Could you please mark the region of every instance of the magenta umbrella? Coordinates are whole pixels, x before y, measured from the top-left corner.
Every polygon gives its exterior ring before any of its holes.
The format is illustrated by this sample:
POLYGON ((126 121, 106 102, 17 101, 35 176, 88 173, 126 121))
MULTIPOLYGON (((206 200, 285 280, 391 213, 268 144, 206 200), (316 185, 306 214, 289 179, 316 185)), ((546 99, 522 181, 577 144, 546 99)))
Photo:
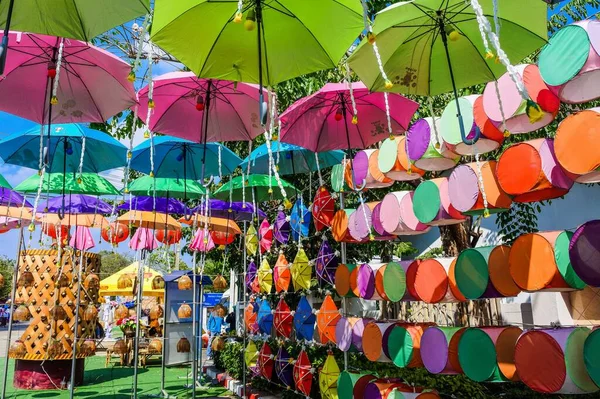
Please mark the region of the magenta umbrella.
MULTIPOLYGON (((256 85, 213 79, 199 79, 191 72, 171 72, 155 78, 152 99, 155 106, 150 119, 150 129, 156 132, 186 139, 199 143, 231 141, 250 141, 263 132, 258 114, 259 104, 258 86, 256 85)), ((146 116, 149 99, 147 87, 140 89, 139 96, 140 107, 138 115, 146 116)))
MULTIPOLYGON (((345 149, 363 149, 389 136, 384 93, 370 93, 363 83, 357 82, 352 84, 357 112, 357 120, 353 121, 354 109, 347 83, 329 83, 315 93, 296 102, 283 113, 280 119, 282 124, 281 141, 300 146, 315 152, 345 149)), ((419 104, 398 94, 388 93, 388 99, 390 111, 392 132, 397 135, 404 133, 407 129, 413 115, 418 108, 419 104)))
POLYGON ((6 60, 5 78, 0 81, 0 110, 31 120, 40 124, 61 123, 103 122, 118 113, 134 105, 136 100, 133 84, 127 80, 130 65, 106 51, 81 41, 42 35, 14 32, 10 32, 9 37, 11 56, 6 60), (56 93, 57 103, 51 104, 54 80, 58 77, 58 85, 56 93), (61 40, 64 46, 59 71, 57 65, 61 40))

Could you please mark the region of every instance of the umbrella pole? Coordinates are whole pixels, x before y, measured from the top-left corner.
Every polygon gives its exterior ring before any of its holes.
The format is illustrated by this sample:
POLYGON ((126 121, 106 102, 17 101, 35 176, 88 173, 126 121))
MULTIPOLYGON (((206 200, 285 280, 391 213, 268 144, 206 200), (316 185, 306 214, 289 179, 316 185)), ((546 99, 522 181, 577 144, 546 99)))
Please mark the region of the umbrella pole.
POLYGON ((132 395, 134 399, 138 397, 137 389, 138 383, 139 343, 140 337, 140 322, 142 307, 142 297, 144 274, 144 263, 146 259, 146 250, 142 250, 142 255, 140 261, 138 265, 138 286, 136 300, 137 300, 136 319, 135 341, 134 344, 134 377, 132 395))
POLYGON ((4 34, 1 45, 0 50, 0 75, 3 75, 5 67, 8 49, 8 43, 10 28, 11 21, 13 12, 14 0, 10 0, 8 8, 7 18, 5 28, 3 34, 4 34))
POLYGON ((357 192, 361 191, 365 188, 366 184, 366 180, 363 181, 360 187, 356 187, 355 174, 353 164, 353 157, 354 155, 352 149, 350 140, 346 114, 346 104, 344 99, 343 94, 340 93, 340 98, 341 104, 344 123, 345 130, 347 141, 348 149, 348 153, 350 160, 350 165, 352 180, 352 189, 357 192))
POLYGON ((78 268, 77 283, 77 289, 75 317, 75 322, 73 334, 72 355, 71 371, 70 390, 69 395, 70 399, 73 399, 74 395, 75 385, 76 363, 78 331, 80 315, 81 292, 82 278, 82 273, 83 257, 84 251, 80 249, 80 256, 78 268))
POLYGON ((268 108, 264 101, 263 82, 262 59, 262 13, 261 0, 256 0, 256 21, 257 29, 258 51, 258 61, 259 83, 259 112, 260 122, 263 126, 267 123, 267 118, 268 108))
MULTIPOLYGON (((340 250, 341 260, 342 264, 346 264, 347 259, 346 258, 346 242, 340 242, 340 250)), ((347 317, 347 298, 342 296, 342 309, 343 317, 347 317)), ((344 351, 343 355, 344 365, 344 370, 347 371, 348 369, 348 351, 344 351)), ((340 209, 344 211, 344 193, 340 192, 339 196, 340 202, 340 209)))
MULTIPOLYGON (((193 340, 192 351, 192 399, 196 398, 197 365, 198 342, 197 335, 197 284, 196 276, 197 258, 197 251, 194 251, 193 259, 192 276, 193 285, 192 300, 192 336, 193 340)), ((202 354, 202 341, 200 341, 200 357, 202 354)))
MULTIPOLYGON (((245 245, 243 245, 243 265, 244 271, 242 276, 243 292, 243 311, 240 315, 244 317, 247 305, 247 287, 246 283, 247 265, 247 250, 245 245)), ((247 373, 246 365, 245 356, 242 362, 243 366, 242 381, 243 393, 242 398, 246 399, 247 397, 246 372, 247 373)), ((246 346, 246 333, 245 318, 242 324, 243 348, 245 352, 246 346)), ((247 233, 247 221, 244 221, 244 238, 247 233)))
POLYGON ((23 238, 23 223, 21 220, 21 225, 19 233, 19 239, 16 258, 15 265, 13 272, 11 292, 10 315, 8 324, 7 341, 6 343, 5 360, 3 372, 3 379, 1 399, 6 399, 7 376, 9 359, 8 355, 11 343, 11 339, 13 327, 13 313, 12 309, 15 303, 16 289, 17 283, 17 279, 19 268, 19 262, 21 258, 20 254, 22 246, 23 238))

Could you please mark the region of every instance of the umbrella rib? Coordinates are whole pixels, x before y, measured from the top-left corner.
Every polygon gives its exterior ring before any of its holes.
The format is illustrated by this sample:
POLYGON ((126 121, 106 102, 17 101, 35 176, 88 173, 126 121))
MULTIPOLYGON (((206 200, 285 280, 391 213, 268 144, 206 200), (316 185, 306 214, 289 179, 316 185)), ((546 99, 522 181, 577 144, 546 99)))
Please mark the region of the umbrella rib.
MULTIPOLYGON (((198 75, 200 75, 204 69, 205 66, 213 51, 216 44, 219 40, 224 31, 228 25, 232 20, 233 22, 234 15, 232 14, 228 19, 219 32, 219 33, 213 42, 199 71, 198 70, 198 75)), ((236 11, 237 13, 237 8, 236 11)))
POLYGON ((93 104, 96 109, 102 120, 106 120, 109 118, 105 118, 100 109, 94 97, 91 93, 87 85, 84 80, 80 77, 79 78, 79 79, 81 82, 87 93, 88 93, 93 104))
POLYGON ((84 27, 80 12, 79 12, 76 0, 72 0, 73 5, 77 14, 81 29, 85 40, 83 41, 88 42, 88 39, 87 34, 84 27))

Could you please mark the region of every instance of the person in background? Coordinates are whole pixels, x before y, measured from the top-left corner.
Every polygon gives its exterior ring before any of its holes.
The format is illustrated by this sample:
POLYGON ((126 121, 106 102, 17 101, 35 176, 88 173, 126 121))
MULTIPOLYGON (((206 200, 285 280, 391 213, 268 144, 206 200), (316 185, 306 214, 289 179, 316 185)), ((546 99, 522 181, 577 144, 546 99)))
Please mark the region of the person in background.
POLYGON ((232 312, 228 314, 225 320, 225 321, 228 325, 227 328, 227 332, 230 332, 235 330, 236 326, 236 321, 235 312, 232 312))
POLYGON ((221 330, 224 324, 224 319, 219 313, 218 309, 214 309, 211 313, 207 323, 207 328, 209 333, 209 337, 207 347, 207 357, 210 358, 212 357, 212 348, 211 346, 213 338, 221 333, 221 330))

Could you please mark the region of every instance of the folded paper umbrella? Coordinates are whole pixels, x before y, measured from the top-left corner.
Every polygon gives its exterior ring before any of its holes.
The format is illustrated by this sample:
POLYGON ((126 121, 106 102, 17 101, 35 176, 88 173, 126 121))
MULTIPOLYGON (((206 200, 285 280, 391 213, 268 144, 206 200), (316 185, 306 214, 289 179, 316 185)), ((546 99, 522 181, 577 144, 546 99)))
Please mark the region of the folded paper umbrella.
POLYGON ((423 234, 429 230, 428 226, 420 222, 415 215, 413 208, 413 202, 414 192, 410 191, 392 192, 387 194, 382 201, 380 213, 380 221, 383 228, 388 234, 399 235, 406 235, 423 234))
POLYGON ((585 342, 589 337, 591 330, 585 327, 567 328, 532 330, 525 332, 517 341, 514 360, 517 372, 522 382, 533 390, 544 393, 563 394, 579 394, 595 392, 599 390, 590 377, 585 367, 584 352, 585 342))
POLYGON ((584 346, 584 361, 586 369, 590 377, 594 382, 598 386, 600 386, 600 357, 597 356, 598 352, 600 349, 600 328, 595 328, 590 334, 586 340, 584 346))
POLYGON ((297 340, 305 340, 309 341, 313 339, 316 317, 310 304, 305 296, 301 296, 300 300, 297 306, 295 314, 293 316, 293 322, 297 340))
POLYGON ((286 338, 290 338, 291 336, 293 321, 293 315, 288 304, 287 304, 283 298, 281 298, 276 308, 274 313, 273 322, 275 329, 276 335, 286 338))
POLYGON ((568 231, 551 231, 525 234, 518 237, 512 245, 509 257, 509 271, 515 283, 522 289, 530 292, 543 290, 550 291, 567 291, 584 288, 585 284, 576 273, 569 258, 569 245, 573 233, 568 231))
POLYGON ((334 192, 338 193, 342 192, 346 192, 350 190, 352 186, 352 179, 351 160, 346 158, 339 164, 332 167, 330 179, 331 186, 334 192))
POLYGON ((261 376, 266 379, 270 381, 273 377, 274 363, 274 356, 272 350, 266 341, 264 342, 259 352, 258 357, 258 368, 261 376))
POLYGON ((404 298, 407 291, 406 288, 406 277, 405 268, 408 268, 408 264, 413 263, 410 261, 401 261, 399 262, 390 262, 379 267, 376 272, 375 279, 375 288, 379 296, 385 300, 394 302, 398 302, 404 298))
POLYGON ((463 164, 456 167, 452 172, 448 180, 448 189, 451 205, 458 211, 465 214, 474 215, 487 215, 491 213, 496 213, 504 211, 508 209, 512 202, 509 196, 503 191, 498 182, 496 171, 497 164, 496 161, 487 161, 481 163, 479 173, 479 168, 476 163, 463 164), (483 197, 483 191, 485 191, 487 203, 486 209, 483 197), (483 180, 483 184, 480 183, 479 176, 483 180))
POLYGON ((600 220, 591 220, 578 227, 572 236, 569 248, 569 258, 573 268, 577 275, 587 284, 593 287, 600 287, 600 247, 598 239, 600 235, 600 220))
POLYGON ((596 145, 600 139, 600 131, 596 128, 600 122, 600 108, 593 108, 591 109, 571 114, 561 122, 556 132, 554 147, 557 160, 565 171, 575 176, 577 182, 582 183, 591 183, 600 182, 600 153, 596 145))
POLYGON ((369 189, 390 187, 395 182, 390 178, 385 176, 379 168, 378 162, 380 154, 380 150, 366 149, 357 152, 353 159, 352 164, 354 175, 354 179, 353 186, 360 187, 365 183, 364 188, 369 189))
POLYGON ((336 270, 335 275, 335 285, 336 291, 340 297, 352 297, 356 296, 354 293, 354 289, 356 286, 356 282, 357 270, 358 266, 355 264, 339 264, 336 270))
POLYGON ((270 305, 269 306, 268 300, 265 299, 260 301, 258 312, 258 317, 257 319, 258 323, 259 331, 264 334, 270 335, 272 330, 273 320, 273 312, 270 305))
POLYGON ((335 211, 335 201, 325 186, 321 186, 317 191, 312 204, 312 214, 316 230, 319 231, 331 226, 335 211))
POLYGON ((257 275, 257 268, 256 264, 252 259, 247 268, 246 275, 246 281, 245 281, 247 289, 250 290, 252 289, 252 283, 256 277, 257 275))
POLYGON ((270 251, 272 245, 273 235, 273 228, 265 217, 261 223, 259 227, 260 243, 260 247, 261 253, 268 252, 270 251))
POLYGON ((291 273, 289 264, 285 256, 281 250, 280 252, 274 268, 274 279, 276 291, 278 293, 283 292, 287 292, 289 288, 291 280, 291 273))
POLYGON ((375 207, 380 202, 369 202, 360 204, 354 212, 349 216, 348 225, 348 229, 352 238, 357 241, 361 241, 375 239, 375 235, 373 233, 373 211, 375 207))
POLYGON ((330 352, 327 357, 319 373, 319 384, 321 396, 324 399, 338 399, 337 384, 340 373, 339 367, 332 353, 330 352))
POLYGON ((312 387, 313 377, 314 371, 311 363, 306 351, 302 349, 297 358, 294 364, 293 375, 296 389, 308 397, 310 396, 312 387))
POLYGON ((392 327, 387 329, 384 334, 383 339, 383 350, 387 357, 398 367, 404 368, 407 367, 412 368, 423 367, 423 362, 421 356, 421 339, 426 329, 433 325, 432 323, 418 323, 414 324, 406 323, 397 323, 392 327))
POLYGON ((290 268, 293 286, 295 291, 303 290, 309 290, 311 285, 312 267, 305 252, 303 248, 299 247, 293 262, 290 268))
POLYGON ((449 169, 455 166, 460 159, 459 155, 450 150, 448 145, 442 137, 440 126, 440 119, 436 117, 434 127, 434 118, 429 117, 418 120, 412 124, 406 135, 405 152, 416 168, 428 171, 441 171, 449 169))
POLYGON ((260 266, 257 271, 257 276, 261 292, 269 294, 272 290, 273 286, 273 271, 270 266, 267 259, 265 257, 262 261, 260 266))
POLYGON ((150 251, 158 248, 159 244, 155 237, 154 232, 148 228, 144 227, 139 227, 131 238, 129 244, 130 248, 136 251, 144 249, 150 251))
POLYGON ((306 207, 303 203, 302 199, 300 197, 294 205, 291 211, 290 218, 290 223, 292 235, 294 241, 298 241, 302 237, 308 237, 309 232, 309 228, 311 220, 311 213, 306 207))
POLYGON ((277 215, 276 220, 274 224, 274 237, 279 243, 284 245, 288 243, 291 228, 290 225, 290 221, 283 211, 279 211, 277 215))
POLYGON ((258 372, 257 368, 258 364, 258 349, 255 342, 250 340, 246 348, 245 347, 245 352, 244 357, 246 365, 254 374, 258 372))
POLYGON ((540 73, 545 83, 551 86, 551 90, 557 94, 561 101, 573 104, 584 103, 600 97, 600 91, 598 87, 598 83, 600 68, 600 23, 596 20, 584 20, 564 27, 553 35, 540 53, 538 62, 540 73))
POLYGON ((323 239, 318 255, 315 261, 315 266, 316 272, 320 285, 323 286, 327 285, 334 286, 335 284, 335 273, 339 263, 338 258, 332 250, 329 243, 326 239, 323 239))
MULTIPOLYGON (((361 266, 357 273, 357 280, 356 284, 359 295, 362 299, 373 300, 384 300, 376 288, 377 283, 376 283, 378 271, 386 264, 372 260, 369 264, 365 264, 361 266)), ((400 280, 398 284, 402 283, 400 280)))
POLYGON ((363 334, 363 339, 362 348, 364 353, 368 360, 375 362, 391 362, 391 359, 389 358, 384 350, 384 337, 386 334, 387 330, 391 330, 395 324, 387 322, 370 322, 365 327, 363 334))
POLYGON ((439 399, 440 395, 434 391, 425 389, 421 387, 417 387, 403 383, 401 379, 378 379, 367 384, 364 389, 364 398, 383 399, 383 398, 390 399, 439 399))
POLYGON ((287 387, 290 388, 294 386, 293 373, 293 357, 292 359, 284 346, 281 346, 275 358, 275 370, 277 378, 287 387))
MULTIPOLYGON (((505 133, 508 137, 509 132, 507 130, 501 131, 502 123, 491 119, 484 110, 484 96, 482 95, 476 99, 473 105, 473 113, 475 122, 481 134, 480 139, 482 142, 483 151, 477 142, 476 152, 474 146, 471 150, 471 153, 478 152, 483 153, 485 149, 498 148, 503 142, 505 138, 505 133)), ((493 81, 487 85, 494 85, 493 81)))
POLYGON ((339 350, 345 352, 349 351, 352 347, 352 329, 354 324, 359 319, 354 317, 341 317, 338 321, 336 325, 336 329, 335 333, 336 337, 336 344, 339 350))
POLYGON ((507 194, 513 196, 512 201, 517 202, 535 202, 557 198, 567 194, 573 184, 573 180, 563 169, 557 161, 554 150, 554 141, 550 139, 536 139, 529 141, 523 142, 512 145, 503 152, 498 159, 496 170, 499 185, 507 194))
POLYGON ((215 248, 215 244, 212 236, 208 230, 203 227, 197 228, 197 230, 193 240, 189 247, 192 250, 206 253, 210 251, 215 248))
POLYGON ((523 331, 518 327, 485 327, 481 328, 467 328, 461 336, 458 347, 458 358, 462 369, 467 377, 476 382, 492 382, 519 381, 514 359, 516 344, 523 331))
POLYGON ((431 326, 425 330, 421 339, 421 358, 426 369, 433 374, 462 374, 463 372, 458 359, 458 346, 461 336, 464 332, 466 328, 454 327, 441 327, 431 326))
POLYGON ((338 309, 331 295, 326 295, 322 304, 317 313, 317 326, 321 345, 330 342, 336 343, 335 331, 337 323, 341 317, 338 309))
POLYGON ((551 123, 557 114, 560 106, 560 101, 543 80, 537 65, 520 64, 515 66, 515 70, 521 79, 531 100, 524 99, 520 93, 510 75, 506 73, 498 79, 497 83, 491 82, 487 84, 483 94, 483 108, 486 115, 501 126, 504 113, 505 129, 512 134, 533 132, 551 123), (531 101, 539 104, 540 113, 536 115, 535 120, 530 118, 531 101))
POLYGON ((415 189, 413 200, 413 211, 416 217, 421 223, 433 226, 442 226, 461 223, 465 221, 465 216, 453 207, 450 201, 448 186, 448 180, 447 176, 424 181, 415 189))
POLYGON ((456 261, 454 268, 454 280, 461 295, 467 299, 472 300, 483 298, 498 298, 510 296, 516 296, 522 291, 519 287, 513 280, 510 273, 509 264, 509 260, 510 248, 506 246, 487 246, 467 249, 461 252, 456 261))
POLYGON ((427 259, 420 262, 413 262, 410 266, 407 275, 407 286, 412 287, 417 298, 427 303, 456 302, 463 300, 463 298, 457 298, 454 294, 450 286, 450 279, 448 274, 455 258, 435 258, 433 259, 427 259))
POLYGON ((413 159, 410 159, 407 153, 406 141, 405 137, 389 137, 383 141, 377 155, 377 168, 385 177, 394 181, 410 181, 418 179, 423 176, 425 172, 412 164, 413 159))
POLYGON ((337 384, 338 396, 339 399, 344 399, 365 398, 364 391, 367 384, 377 379, 374 375, 365 373, 351 373, 347 371, 341 371, 337 384))
POLYGON ((256 229, 252 223, 247 230, 244 240, 246 249, 250 255, 256 255, 258 249, 259 243, 258 234, 256 229))
POLYGON ((356 243, 355 239, 351 235, 349 229, 350 220, 350 216, 355 212, 355 209, 339 209, 335 214, 333 219, 331 228, 333 237, 337 242, 356 243))
POLYGON ((258 333, 259 329, 257 321, 258 321, 258 311, 259 305, 252 299, 249 303, 244 312, 244 319, 246 331, 247 331, 251 334, 255 334, 258 333))
POLYGON ((261 290, 258 277, 258 272, 251 284, 251 292, 257 294, 261 292, 261 290))

